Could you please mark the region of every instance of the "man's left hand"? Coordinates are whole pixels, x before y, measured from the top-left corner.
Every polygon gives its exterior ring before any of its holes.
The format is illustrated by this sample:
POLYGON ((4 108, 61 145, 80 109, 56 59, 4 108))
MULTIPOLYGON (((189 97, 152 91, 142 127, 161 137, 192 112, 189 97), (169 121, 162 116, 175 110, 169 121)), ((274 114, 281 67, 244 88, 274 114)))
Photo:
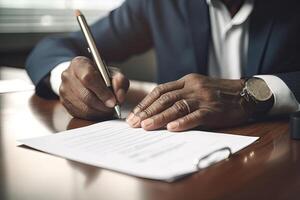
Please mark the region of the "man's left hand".
POLYGON ((240 104, 241 98, 240 93, 244 85, 244 80, 236 80, 216 79, 197 74, 189 74, 176 81, 159 85, 139 103, 129 115, 127 121, 133 128, 141 127, 146 130, 154 130, 166 127, 170 131, 182 131, 198 127, 209 128, 219 128, 237 125, 245 122, 249 117, 240 104))

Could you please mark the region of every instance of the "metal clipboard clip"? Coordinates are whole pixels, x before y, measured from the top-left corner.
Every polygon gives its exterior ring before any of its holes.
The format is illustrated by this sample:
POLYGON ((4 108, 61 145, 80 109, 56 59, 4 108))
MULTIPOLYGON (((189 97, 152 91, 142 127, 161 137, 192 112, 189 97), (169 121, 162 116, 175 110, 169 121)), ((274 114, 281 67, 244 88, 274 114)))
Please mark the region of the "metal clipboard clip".
POLYGON ((227 147, 223 147, 223 148, 218 149, 212 152, 201 158, 196 162, 196 166, 197 170, 200 170, 210 166, 220 161, 228 158, 232 155, 232 151, 231 148, 227 147))

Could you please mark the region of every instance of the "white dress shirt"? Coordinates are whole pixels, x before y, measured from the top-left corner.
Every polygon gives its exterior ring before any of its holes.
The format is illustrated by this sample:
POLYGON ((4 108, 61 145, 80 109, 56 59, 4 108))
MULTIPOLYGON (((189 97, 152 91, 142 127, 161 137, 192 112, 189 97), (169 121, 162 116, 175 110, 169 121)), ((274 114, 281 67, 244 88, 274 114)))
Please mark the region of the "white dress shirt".
MULTIPOLYGON (((209 53, 209 59, 208 70, 209 76, 218 78, 231 79, 240 79, 243 75, 245 65, 246 67, 247 60, 249 37, 249 28, 250 16, 254 7, 254 0, 246 0, 238 12, 232 17, 225 5, 219 0, 206 0, 209 7, 212 37, 209 53)), ((269 114, 284 114, 300 110, 300 106, 292 92, 282 80, 276 76, 270 75, 257 75, 256 77, 263 79, 271 90, 274 95, 274 104, 269 114)))
POLYGON ((62 81, 61 79, 61 75, 69 66, 71 62, 71 61, 67 62, 64 62, 58 65, 54 68, 52 70, 50 76, 50 85, 52 89, 53 92, 59 96, 59 89, 62 81))
MULTIPOLYGON (((233 18, 224 4, 219 0, 206 0, 209 8, 212 38, 209 51, 208 72, 209 76, 218 78, 231 79, 241 79, 247 61, 249 34, 249 26, 250 16, 254 7, 254 0, 246 0, 238 12, 237 12, 233 18)), ((300 110, 300 106, 294 95, 284 82, 278 77, 271 75, 259 75, 258 77, 263 79, 267 84, 273 93, 274 95, 274 104, 269 114, 284 114, 300 110)), ((51 72, 50 79, 51 89, 59 96, 59 89, 61 82, 61 73, 70 66, 70 62, 63 62, 55 67, 51 72)))

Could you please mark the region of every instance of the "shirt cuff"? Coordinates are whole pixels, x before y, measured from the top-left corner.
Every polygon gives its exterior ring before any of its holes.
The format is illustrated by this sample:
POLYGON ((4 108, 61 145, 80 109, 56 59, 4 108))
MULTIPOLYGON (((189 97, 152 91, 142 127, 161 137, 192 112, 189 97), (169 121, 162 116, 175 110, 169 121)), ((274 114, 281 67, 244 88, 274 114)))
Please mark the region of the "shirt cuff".
POLYGON ((293 93, 292 92, 284 82, 284 81, 279 78, 279 77, 272 75, 256 75, 255 77, 263 79, 266 83, 272 92, 274 96, 274 104, 272 108, 269 113, 271 115, 288 114, 300 110, 300 106, 293 93))
POLYGON ((61 74, 68 68, 71 62, 69 60, 68 62, 64 62, 59 64, 53 69, 52 70, 50 74, 50 85, 52 90, 55 94, 59 96, 59 89, 62 82, 61 78, 61 74))

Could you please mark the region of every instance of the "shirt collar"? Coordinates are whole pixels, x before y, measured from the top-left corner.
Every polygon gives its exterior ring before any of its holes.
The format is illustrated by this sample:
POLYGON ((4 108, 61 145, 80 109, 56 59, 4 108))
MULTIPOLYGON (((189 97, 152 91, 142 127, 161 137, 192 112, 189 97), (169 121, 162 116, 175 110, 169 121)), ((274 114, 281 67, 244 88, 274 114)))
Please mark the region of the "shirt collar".
MULTIPOLYGON (((254 0, 246 0, 239 10, 232 19, 231 22, 232 25, 238 25, 242 24, 248 19, 252 12, 254 7, 254 0)), ((210 7, 214 7, 212 8, 217 9, 221 10, 222 9, 221 6, 226 6, 219 0, 206 0, 207 4, 210 7)))

